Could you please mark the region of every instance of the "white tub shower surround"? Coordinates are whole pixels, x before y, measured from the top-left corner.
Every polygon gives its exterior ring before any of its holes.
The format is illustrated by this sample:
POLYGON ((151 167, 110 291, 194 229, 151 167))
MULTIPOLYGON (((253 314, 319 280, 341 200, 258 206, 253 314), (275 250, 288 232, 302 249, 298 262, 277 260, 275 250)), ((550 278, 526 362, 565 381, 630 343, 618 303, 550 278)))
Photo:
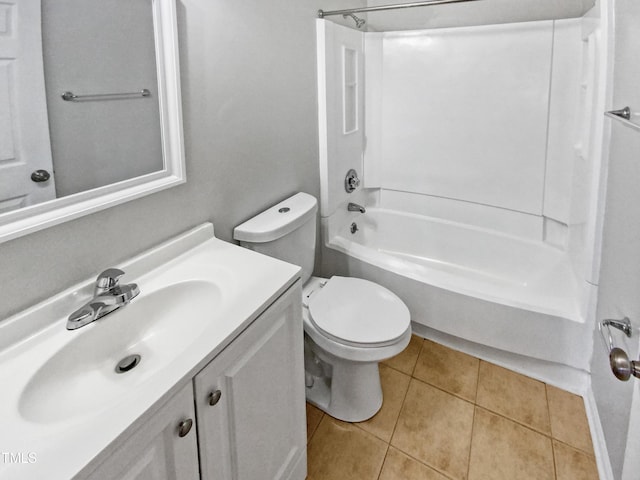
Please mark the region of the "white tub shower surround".
POLYGON ((596 9, 583 18, 513 24, 398 32, 358 32, 318 20, 321 200, 321 210, 327 274, 339 273, 368 278, 389 287, 408 304, 413 322, 472 342, 588 371, 593 329, 593 307, 597 291, 601 153, 603 94, 601 87, 606 50, 596 9), (344 175, 351 167, 357 170, 365 187, 352 195, 343 190, 344 175), (367 208, 365 215, 345 211, 348 201, 364 204, 367 208), (360 228, 354 235, 349 231, 352 221, 360 228))

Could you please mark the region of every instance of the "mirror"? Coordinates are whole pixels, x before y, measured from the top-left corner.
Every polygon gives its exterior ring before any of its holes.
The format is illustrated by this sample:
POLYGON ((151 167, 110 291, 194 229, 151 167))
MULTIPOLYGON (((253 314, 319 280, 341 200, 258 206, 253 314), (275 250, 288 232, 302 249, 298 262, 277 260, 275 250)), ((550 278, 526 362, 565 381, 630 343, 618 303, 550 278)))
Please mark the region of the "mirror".
POLYGON ((175 0, 3 0, 0 9, 0 242, 112 206, 184 182, 184 158, 175 0))

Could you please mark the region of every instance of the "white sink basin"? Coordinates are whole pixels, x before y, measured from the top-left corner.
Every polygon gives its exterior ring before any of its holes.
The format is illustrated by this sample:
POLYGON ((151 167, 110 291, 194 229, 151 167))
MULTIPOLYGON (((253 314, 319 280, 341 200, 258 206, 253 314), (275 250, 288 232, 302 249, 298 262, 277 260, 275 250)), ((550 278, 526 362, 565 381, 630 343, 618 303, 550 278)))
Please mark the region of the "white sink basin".
POLYGON ((37 462, 30 464, 0 462, 0 478, 16 480, 84 478, 111 453, 108 447, 118 438, 132 434, 139 420, 152 414, 154 408, 192 381, 193 376, 214 358, 265 309, 299 278, 300 268, 228 243, 215 238, 212 224, 204 224, 116 266, 127 273, 123 283, 136 282, 142 291, 129 305, 77 330, 69 331, 65 328, 69 314, 91 298, 95 285, 95 276, 0 323, 0 444, 6 452, 36 452, 37 462), (118 362, 131 354, 139 354, 142 361, 134 368, 120 375, 114 370, 118 362))
POLYGON ((147 294, 143 292, 128 305, 76 331, 68 333, 76 336, 48 359, 33 375, 20 395, 18 406, 20 414, 28 421, 46 423, 63 421, 108 407, 126 392, 160 371, 199 338, 213 319, 206 312, 214 312, 221 302, 222 296, 220 288, 210 281, 189 280, 164 287, 147 294), (140 363, 129 371, 116 374, 116 367, 119 361, 132 354, 141 355, 140 363))

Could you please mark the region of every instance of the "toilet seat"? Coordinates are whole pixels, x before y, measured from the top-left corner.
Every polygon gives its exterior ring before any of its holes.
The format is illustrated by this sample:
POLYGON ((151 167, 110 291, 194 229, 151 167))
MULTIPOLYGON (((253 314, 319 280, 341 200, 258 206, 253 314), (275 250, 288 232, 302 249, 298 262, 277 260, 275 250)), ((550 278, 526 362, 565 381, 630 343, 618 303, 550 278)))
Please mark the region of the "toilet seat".
POLYGON ((398 297, 387 289, 375 283, 358 278, 334 276, 312 294, 308 300, 309 319, 320 332, 338 343, 359 347, 381 347, 394 344, 410 329, 410 316, 408 308, 398 297))

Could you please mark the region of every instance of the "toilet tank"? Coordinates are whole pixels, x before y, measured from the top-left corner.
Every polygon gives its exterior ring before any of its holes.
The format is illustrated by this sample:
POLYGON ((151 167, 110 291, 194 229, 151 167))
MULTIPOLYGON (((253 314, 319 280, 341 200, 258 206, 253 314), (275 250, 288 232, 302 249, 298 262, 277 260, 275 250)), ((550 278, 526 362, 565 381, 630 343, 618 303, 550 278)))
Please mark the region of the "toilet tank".
POLYGON ((316 221, 317 201, 315 197, 302 192, 294 195, 268 209, 234 228, 234 239, 239 241, 242 246, 266 255, 274 257, 302 267, 302 282, 305 283, 310 277, 313 271, 315 255, 316 235, 316 221))

